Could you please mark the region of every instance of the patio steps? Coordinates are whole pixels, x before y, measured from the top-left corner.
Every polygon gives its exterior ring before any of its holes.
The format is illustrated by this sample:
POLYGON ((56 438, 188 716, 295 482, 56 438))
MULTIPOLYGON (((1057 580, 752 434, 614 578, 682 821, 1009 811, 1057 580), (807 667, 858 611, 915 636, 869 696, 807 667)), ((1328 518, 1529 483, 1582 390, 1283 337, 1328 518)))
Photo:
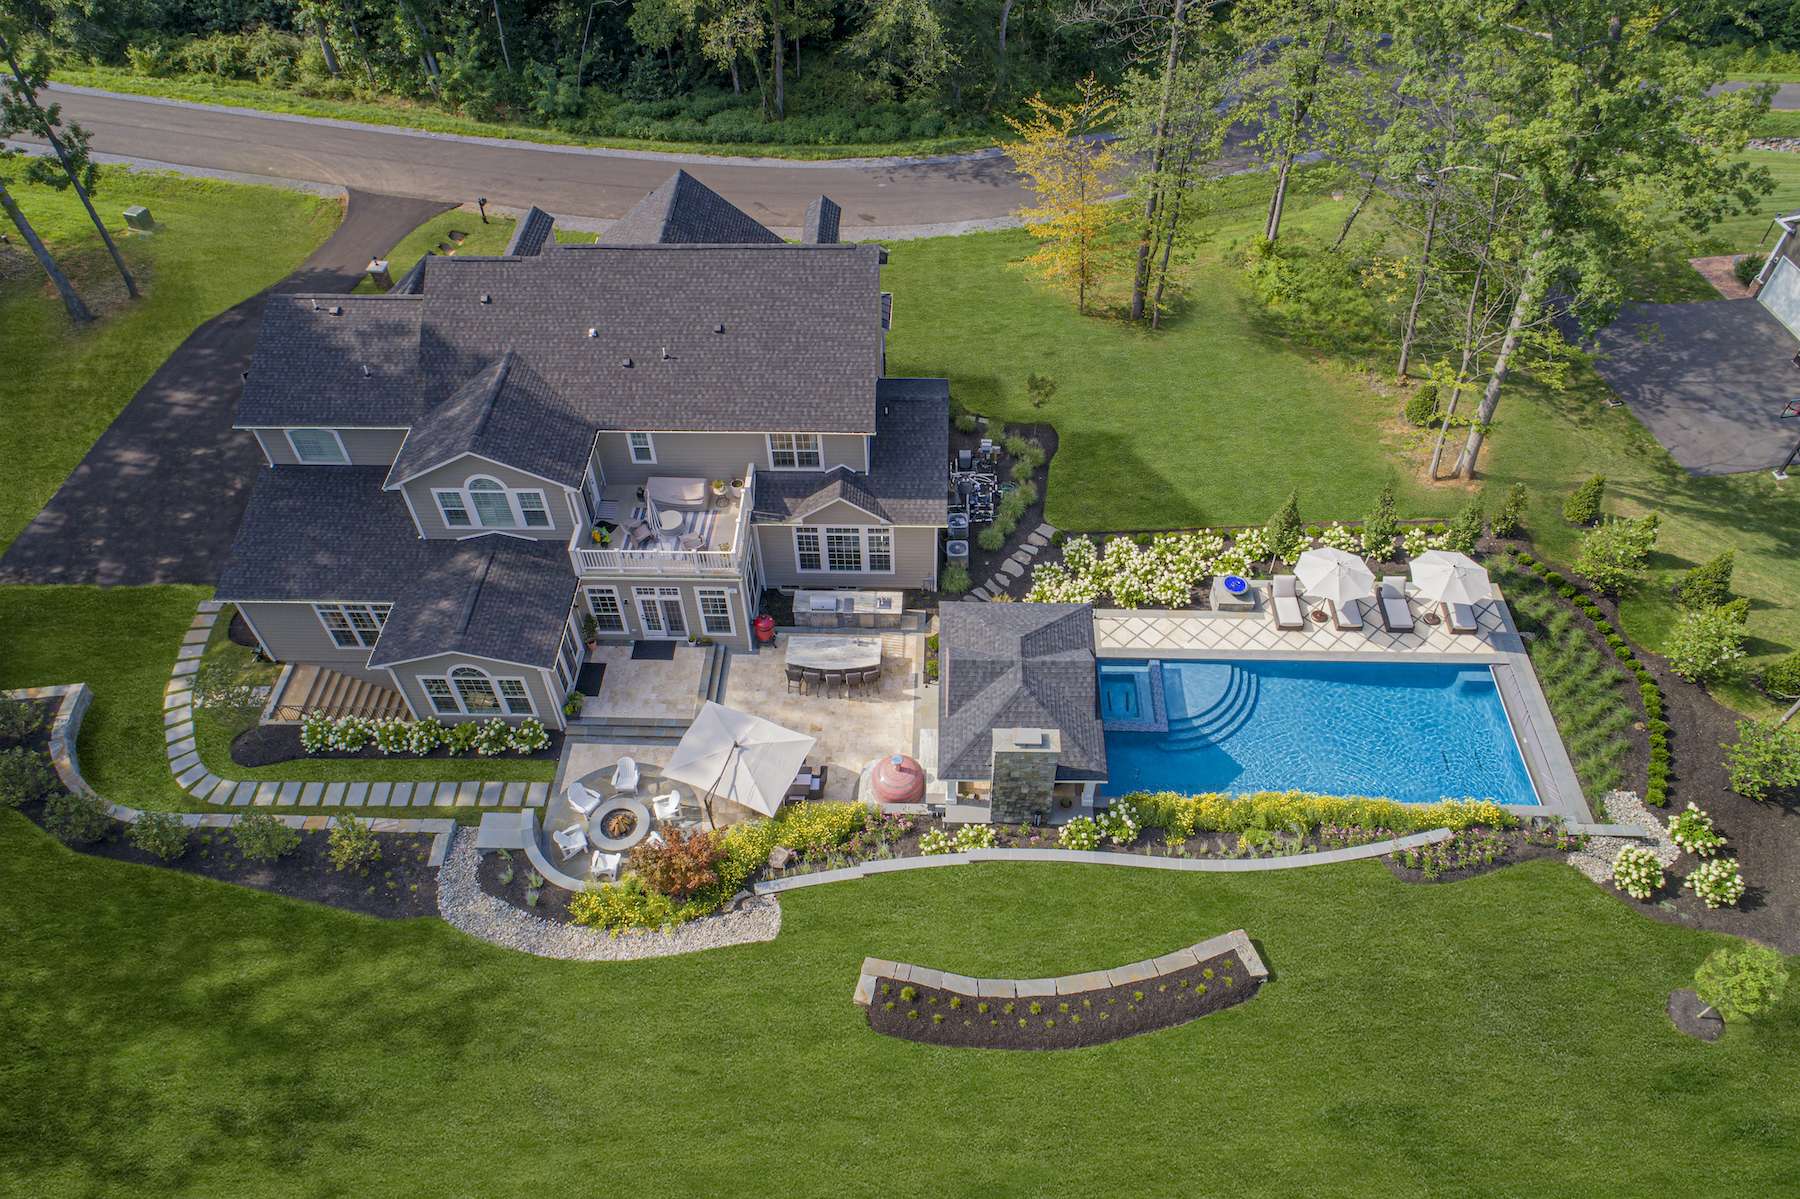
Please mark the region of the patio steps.
POLYGON ((410 714, 403 697, 398 691, 326 668, 318 668, 308 683, 307 690, 297 706, 302 713, 320 712, 332 717, 353 715, 376 719, 394 717, 407 718, 410 714))
POLYGON ((1207 705, 1200 711, 1168 720, 1168 736, 1162 743, 1167 748, 1187 748, 1224 741, 1241 729, 1253 712, 1259 695, 1260 677, 1236 666, 1223 664, 1215 668, 1220 678, 1204 677, 1197 687, 1193 667, 1185 667, 1182 673, 1184 691, 1183 702, 1196 701, 1207 705))
POLYGON ((589 741, 644 744, 676 743, 691 725, 691 720, 674 718, 580 717, 567 722, 565 733, 567 741, 589 741))
POLYGON ((727 650, 722 646, 716 644, 706 648, 707 659, 702 669, 700 683, 697 694, 701 702, 721 702, 724 691, 727 662, 727 650))

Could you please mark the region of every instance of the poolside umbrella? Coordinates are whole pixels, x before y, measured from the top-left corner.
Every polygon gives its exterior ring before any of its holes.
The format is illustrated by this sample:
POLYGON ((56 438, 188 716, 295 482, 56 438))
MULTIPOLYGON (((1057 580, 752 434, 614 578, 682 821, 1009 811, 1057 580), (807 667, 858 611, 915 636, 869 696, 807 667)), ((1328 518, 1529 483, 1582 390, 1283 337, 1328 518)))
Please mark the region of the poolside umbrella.
MULTIPOLYGON (((663 770, 663 777, 689 783, 707 795, 716 795, 766 815, 775 814, 815 744, 815 738, 797 733, 762 718, 710 702, 705 703, 680 741, 669 764, 663 770)), ((709 820, 712 824, 711 798, 705 800, 709 820)))
POLYGON ((1361 557, 1335 548, 1307 550, 1301 554, 1295 568, 1295 574, 1309 600, 1328 600, 1338 606, 1370 597, 1374 587, 1374 577, 1361 557))
POLYGON ((1421 554, 1412 561, 1410 573, 1414 584, 1420 594, 1436 603, 1473 604, 1493 599, 1493 590, 1487 572, 1463 553, 1433 550, 1421 554))

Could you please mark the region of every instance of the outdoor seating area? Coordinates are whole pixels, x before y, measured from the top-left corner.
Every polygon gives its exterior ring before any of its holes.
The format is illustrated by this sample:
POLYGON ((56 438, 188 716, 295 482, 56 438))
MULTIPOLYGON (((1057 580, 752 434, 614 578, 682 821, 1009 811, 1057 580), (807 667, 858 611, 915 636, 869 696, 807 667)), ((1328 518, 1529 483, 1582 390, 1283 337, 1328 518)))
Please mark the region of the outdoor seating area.
POLYGON ((714 490, 712 480, 695 477, 652 476, 641 485, 623 484, 605 486, 595 515, 603 540, 596 544, 602 548, 636 551, 727 551, 733 549, 745 488, 740 484, 735 490, 727 480, 722 490, 714 490))
POLYGON ((1475 608, 1498 598, 1484 568, 1463 554, 1439 550, 1425 552, 1411 562, 1411 581, 1401 575, 1384 576, 1378 583, 1360 556, 1328 547, 1302 552, 1292 575, 1276 575, 1270 583, 1272 617, 1277 630, 1305 631, 1309 621, 1329 625, 1342 634, 1363 632, 1366 619, 1377 617, 1387 634, 1410 634, 1418 627, 1413 608, 1415 600, 1423 610, 1423 623, 1443 627, 1459 637, 1479 637, 1484 629, 1475 608))
POLYGON ((691 788, 676 785, 655 768, 642 765, 627 755, 608 767, 588 773, 553 795, 544 813, 542 830, 548 841, 544 851, 566 874, 601 881, 615 881, 623 867, 624 855, 639 844, 662 835, 658 829, 699 827, 703 815, 691 788))
POLYGON ((830 695, 840 691, 846 698, 854 691, 867 692, 879 689, 882 677, 882 639, 877 636, 862 637, 817 635, 789 635, 785 649, 785 678, 789 692, 830 695))

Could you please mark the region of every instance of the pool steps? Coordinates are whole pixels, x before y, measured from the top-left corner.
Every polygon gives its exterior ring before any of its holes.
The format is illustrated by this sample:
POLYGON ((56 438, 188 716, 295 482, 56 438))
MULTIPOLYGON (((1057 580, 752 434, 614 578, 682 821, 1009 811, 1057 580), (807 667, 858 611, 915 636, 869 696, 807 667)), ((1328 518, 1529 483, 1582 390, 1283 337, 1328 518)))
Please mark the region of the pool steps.
POLYGON ((1241 729, 1254 712, 1260 692, 1260 677, 1230 663, 1206 664, 1203 668, 1187 662, 1180 671, 1164 671, 1165 701, 1171 711, 1184 711, 1185 715, 1170 717, 1164 747, 1173 750, 1224 741, 1241 729), (1195 704, 1205 705, 1197 711, 1192 710, 1195 704))

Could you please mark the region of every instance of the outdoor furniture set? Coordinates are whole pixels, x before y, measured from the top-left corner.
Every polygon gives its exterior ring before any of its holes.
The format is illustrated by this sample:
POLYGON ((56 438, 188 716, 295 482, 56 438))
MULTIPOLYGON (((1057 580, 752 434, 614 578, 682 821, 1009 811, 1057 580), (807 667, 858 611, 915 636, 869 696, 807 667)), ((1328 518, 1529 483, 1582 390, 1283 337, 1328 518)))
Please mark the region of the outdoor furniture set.
MULTIPOLYGON (((1297 630, 1307 627, 1306 602, 1318 601, 1325 606, 1312 612, 1311 619, 1321 623, 1329 617, 1340 632, 1364 629, 1363 605, 1369 602, 1388 633, 1412 632, 1416 626, 1408 597, 1408 580, 1402 576, 1383 576, 1378 585, 1361 558, 1340 550, 1323 549, 1303 552, 1293 575, 1276 575, 1271 582, 1272 612, 1277 628, 1297 630)), ((1493 589, 1484 569, 1463 554, 1436 550, 1421 554, 1412 564, 1412 594, 1437 608, 1423 618, 1429 624, 1445 623, 1452 633, 1467 635, 1480 633, 1474 607, 1493 598, 1493 589)))
POLYGON ((811 694, 816 686, 829 695, 833 687, 842 686, 847 697, 852 688, 878 687, 882 676, 881 661, 881 640, 877 637, 797 636, 789 637, 786 652, 786 680, 790 694, 798 686, 804 694, 811 694))

